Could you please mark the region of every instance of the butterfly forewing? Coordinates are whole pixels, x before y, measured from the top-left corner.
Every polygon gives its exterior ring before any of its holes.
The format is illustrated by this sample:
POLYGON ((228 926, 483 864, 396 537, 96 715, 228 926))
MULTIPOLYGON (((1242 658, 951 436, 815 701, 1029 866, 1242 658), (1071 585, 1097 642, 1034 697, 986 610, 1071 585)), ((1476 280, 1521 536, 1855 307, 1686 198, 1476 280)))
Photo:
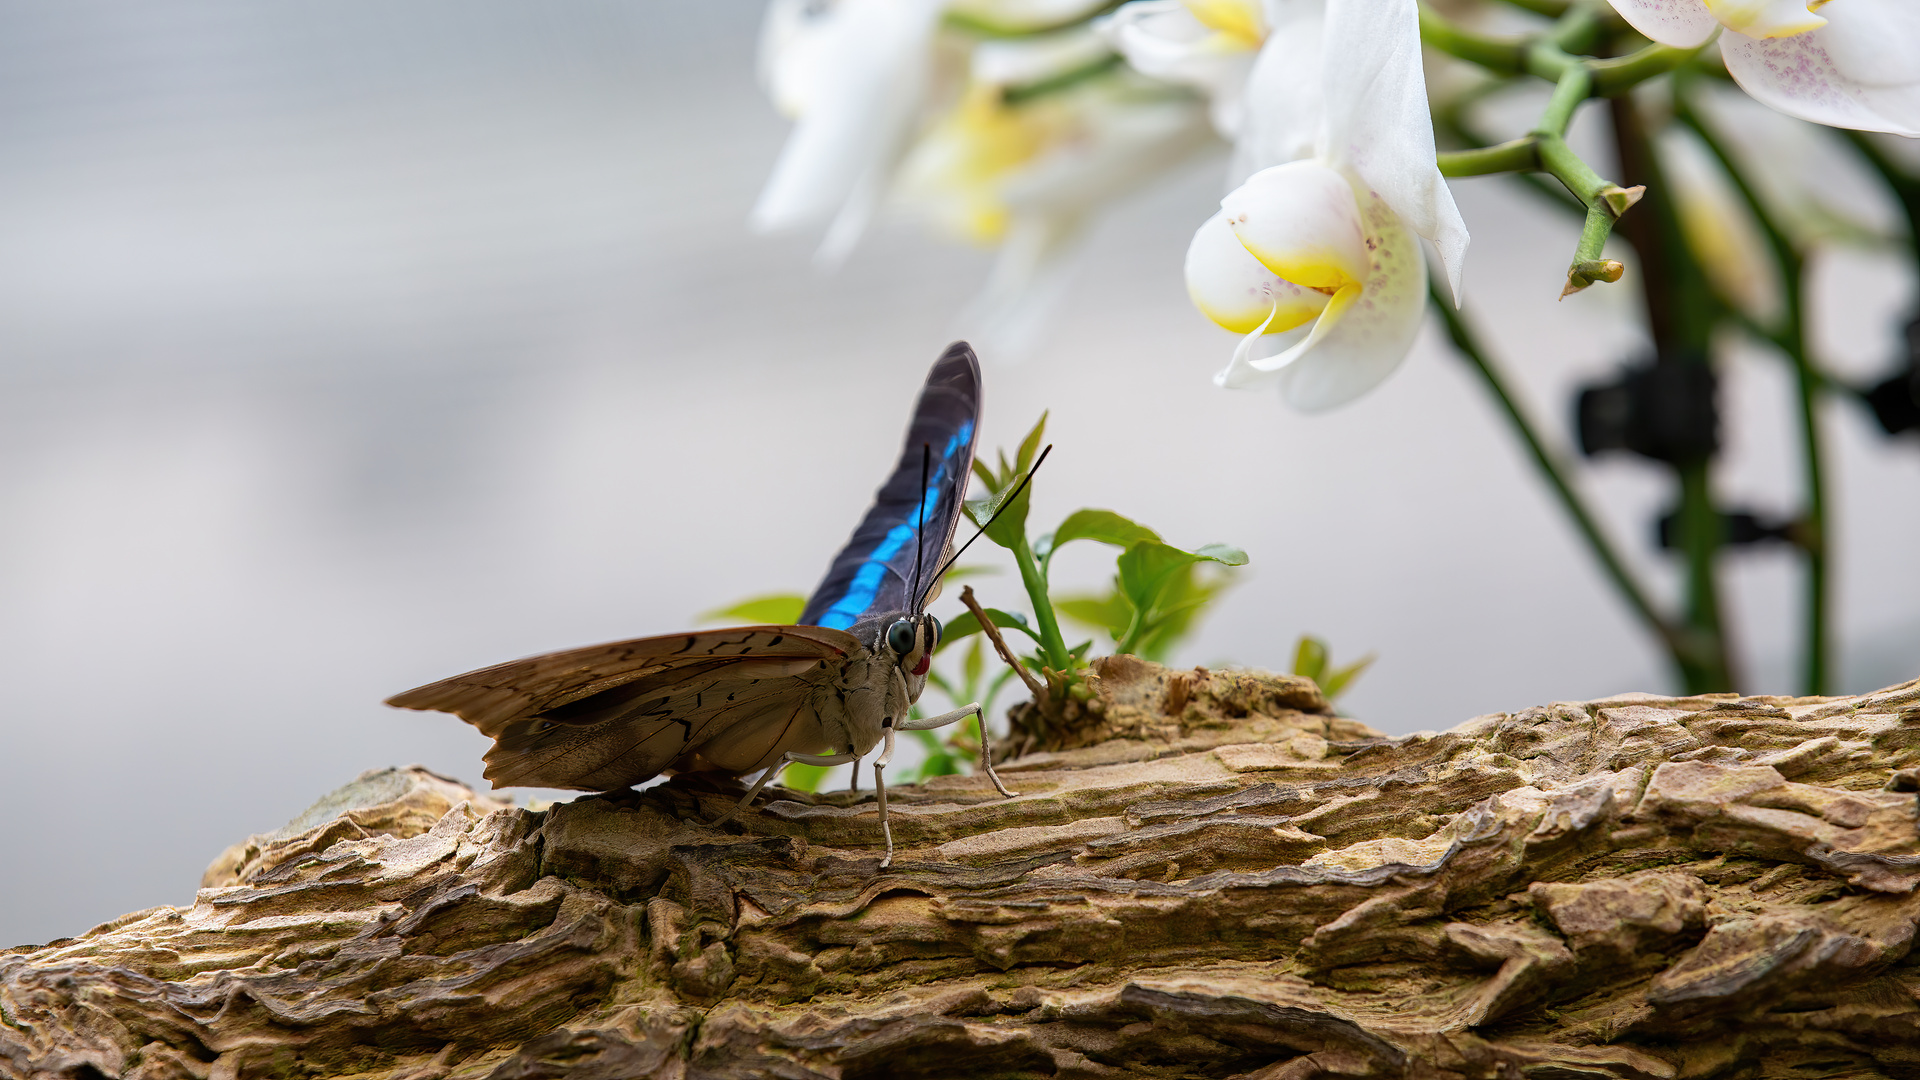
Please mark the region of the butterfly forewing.
POLYGON ((919 399, 897 467, 876 495, 875 502, 807 604, 800 623, 854 631, 863 642, 875 639, 873 623, 915 610, 923 597, 909 596, 917 562, 921 568, 919 590, 923 595, 957 524, 977 433, 981 401, 979 366, 972 350, 964 343, 954 343, 934 366, 919 399))
POLYGON ((474 671, 397 695, 389 705, 453 712, 495 739, 485 775, 498 787, 522 785, 610 791, 647 779, 736 723, 770 713, 788 714, 807 705, 818 682, 830 675, 861 647, 849 634, 828 628, 760 626, 636 639, 539 656, 474 671))

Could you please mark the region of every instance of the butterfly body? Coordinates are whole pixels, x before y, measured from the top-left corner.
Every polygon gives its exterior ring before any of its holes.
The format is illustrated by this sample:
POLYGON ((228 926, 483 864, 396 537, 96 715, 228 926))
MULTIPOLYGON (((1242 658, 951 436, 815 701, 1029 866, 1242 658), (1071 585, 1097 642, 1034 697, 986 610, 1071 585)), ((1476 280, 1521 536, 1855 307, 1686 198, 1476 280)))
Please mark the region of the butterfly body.
POLYGON ((485 774, 495 787, 536 786, 591 791, 619 790, 668 771, 713 770, 732 774, 761 773, 741 807, 789 761, 824 765, 857 761, 883 743, 874 778, 890 862, 892 848, 883 777, 896 730, 924 730, 980 714, 977 703, 936 717, 908 719, 923 689, 940 624, 923 610, 937 590, 941 557, 954 533, 978 424, 980 374, 971 349, 958 342, 935 364, 916 408, 901 459, 806 607, 799 625, 738 627, 643 638, 552 653, 484 668, 396 695, 392 706, 453 712, 493 739, 485 774))

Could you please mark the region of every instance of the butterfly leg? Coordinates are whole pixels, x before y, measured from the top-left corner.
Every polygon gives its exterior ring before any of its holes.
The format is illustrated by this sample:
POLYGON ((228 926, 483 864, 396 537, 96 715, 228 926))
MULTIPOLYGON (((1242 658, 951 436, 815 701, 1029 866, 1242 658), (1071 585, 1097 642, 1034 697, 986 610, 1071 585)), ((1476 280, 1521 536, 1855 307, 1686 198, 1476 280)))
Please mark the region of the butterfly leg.
POLYGON ((887 807, 887 797, 883 775, 884 769, 890 761, 895 743, 895 728, 890 724, 886 727, 882 752, 876 757, 873 766, 879 813, 886 845, 886 853, 881 864, 882 869, 889 867, 893 856, 893 844, 887 807))
POLYGON ((950 712, 930 717, 902 720, 898 726, 903 730, 928 730, 949 725, 971 716, 980 720, 981 740, 981 759, 983 768, 1000 794, 1005 797, 1014 797, 1015 793, 1011 792, 998 777, 992 766, 990 742, 985 731, 981 705, 976 702, 950 712))
POLYGON ((858 755, 852 754, 828 755, 815 755, 789 751, 759 777, 739 803, 709 824, 716 827, 726 822, 750 805, 752 801, 772 778, 780 773, 785 766, 792 762, 818 766, 829 766, 858 761, 858 755))

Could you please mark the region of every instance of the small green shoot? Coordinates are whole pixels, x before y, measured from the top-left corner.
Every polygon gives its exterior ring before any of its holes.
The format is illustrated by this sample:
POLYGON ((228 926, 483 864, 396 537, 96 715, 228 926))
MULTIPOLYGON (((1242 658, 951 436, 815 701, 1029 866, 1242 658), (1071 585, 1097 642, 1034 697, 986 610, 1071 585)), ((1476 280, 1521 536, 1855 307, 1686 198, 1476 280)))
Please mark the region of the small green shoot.
POLYGON ((1195 572, 1203 563, 1233 568, 1248 562, 1244 551, 1224 545, 1209 545, 1190 551, 1167 544, 1156 531, 1111 510, 1086 508, 1070 513, 1055 530, 1030 543, 1025 530, 1032 482, 1021 489, 1014 503, 1001 510, 1002 502, 1029 472, 1041 446, 1047 417, 1044 413, 1010 460, 999 452, 997 468, 975 459, 975 474, 988 489, 989 497, 968 503, 967 512, 978 525, 997 513, 984 535, 1012 553, 1034 612, 1033 626, 1003 622, 998 612, 989 612, 996 625, 1025 632, 1037 643, 1036 665, 1057 676, 1068 676, 1083 663, 1091 642, 1069 647, 1060 631, 1056 612, 1113 636, 1115 651, 1163 660, 1191 629, 1199 612, 1225 588, 1224 578, 1204 578, 1195 572), (1119 548, 1113 589, 1103 595, 1075 595, 1054 600, 1049 589, 1053 555, 1070 542, 1090 540, 1119 548))
POLYGON ((730 622, 745 625, 791 625, 797 622, 804 610, 807 598, 800 594, 784 594, 765 595, 745 600, 731 606, 703 613, 696 618, 701 622, 730 622))
MULTIPOLYGON (((1028 478, 1041 454, 1047 416, 1044 412, 1011 457, 999 450, 992 463, 977 457, 972 470, 988 494, 963 506, 988 539, 1011 552, 1031 606, 1031 615, 997 608, 981 609, 997 628, 1023 635, 1035 649, 1025 660, 1044 680, 1043 715, 1056 716, 1069 698, 1084 701, 1090 695, 1082 674, 1094 641, 1068 644, 1060 629, 1059 615, 1111 636, 1115 651, 1163 661, 1191 633, 1201 612, 1231 584, 1227 571, 1248 561, 1239 548, 1215 544, 1188 550, 1169 545, 1156 531, 1111 510, 1084 508, 1069 514, 1054 531, 1029 540, 1027 527, 1033 483, 1028 478), (1081 540, 1117 548, 1113 583, 1106 593, 1052 597, 1050 587, 1051 562, 1060 549, 1081 540)), ((929 681, 955 708, 978 700, 990 715, 995 699, 1016 674, 1003 666, 989 679, 986 650, 977 616, 968 610, 945 624, 935 659, 959 652, 959 673, 930 672, 929 681)), ((927 750, 921 778, 971 770, 982 738, 979 724, 968 720, 948 739, 931 732, 914 732, 927 750)), ((798 620, 805 598, 784 594, 759 597, 709 614, 707 618, 784 624, 798 620)), ((782 782, 799 790, 815 790, 828 770, 795 764, 788 767, 782 782)), ((1342 687, 1369 661, 1331 675, 1342 687)), ((951 571, 949 577, 991 572, 969 566, 951 571)))
POLYGON ((1299 640, 1295 651, 1294 674, 1314 680, 1329 701, 1336 699, 1377 658, 1371 653, 1352 664, 1337 668, 1332 665, 1330 652, 1324 640, 1304 634, 1299 640))

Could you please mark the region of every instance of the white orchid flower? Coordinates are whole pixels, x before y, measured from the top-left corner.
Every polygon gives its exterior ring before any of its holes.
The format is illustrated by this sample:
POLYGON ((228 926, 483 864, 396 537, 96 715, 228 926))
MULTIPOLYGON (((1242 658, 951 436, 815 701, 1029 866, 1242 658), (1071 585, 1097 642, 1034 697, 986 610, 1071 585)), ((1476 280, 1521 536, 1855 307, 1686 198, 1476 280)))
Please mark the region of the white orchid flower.
POLYGON ((835 261, 851 249, 878 202, 923 108, 935 67, 934 41, 944 0, 772 0, 764 25, 761 46, 761 75, 777 106, 797 122, 750 216, 755 228, 774 231, 833 221, 820 253, 823 261, 835 261))
POLYGON ((1260 0, 1134 0, 1115 11, 1102 26, 1103 32, 1134 69, 1153 78, 1202 90, 1211 101, 1211 121, 1222 138, 1237 139, 1243 126, 1246 87, 1256 57, 1268 33, 1260 0))
POLYGON ((1018 355, 1031 347, 1045 313, 1065 283, 1070 258, 1092 215, 1204 147, 1210 138, 1202 111, 1191 99, 1143 89, 1132 77, 1106 70, 1112 54, 1101 39, 1085 28, 1076 32, 977 45, 972 52, 969 84, 955 108, 935 122, 911 149, 899 170, 896 189, 901 202, 929 217, 959 239, 1000 248, 985 289, 961 319, 965 335, 991 344, 997 356, 1018 355), (1009 100, 1008 91, 1074 72, 1095 73, 1072 85, 1028 100, 1009 100))
POLYGON ((1320 119, 1320 62, 1325 0, 1135 0, 1120 7, 1103 25, 1103 31, 1133 68, 1153 78, 1196 88, 1208 95, 1212 122, 1221 136, 1234 142, 1235 151, 1228 175, 1233 186, 1260 169, 1312 156, 1320 119))
POLYGON ((1920 136, 1920 5, 1911 0, 1644 0, 1610 0, 1615 10, 1638 31, 1663 45, 1696 48, 1721 28, 1720 51, 1730 74, 1750 96, 1781 113, 1829 126, 1920 136))
POLYGON ((1468 234, 1438 169, 1424 83, 1415 0, 1328 0, 1324 21, 1303 18, 1298 25, 1322 28, 1305 61, 1321 74, 1317 97, 1319 131, 1313 158, 1262 169, 1222 200, 1222 210, 1198 230, 1188 252, 1186 274, 1190 296, 1203 313, 1222 326, 1246 335, 1215 382, 1232 388, 1273 380, 1290 406, 1309 411, 1331 408, 1355 398, 1387 377, 1407 355, 1423 319, 1428 274, 1418 236, 1434 241, 1457 299, 1468 234))

